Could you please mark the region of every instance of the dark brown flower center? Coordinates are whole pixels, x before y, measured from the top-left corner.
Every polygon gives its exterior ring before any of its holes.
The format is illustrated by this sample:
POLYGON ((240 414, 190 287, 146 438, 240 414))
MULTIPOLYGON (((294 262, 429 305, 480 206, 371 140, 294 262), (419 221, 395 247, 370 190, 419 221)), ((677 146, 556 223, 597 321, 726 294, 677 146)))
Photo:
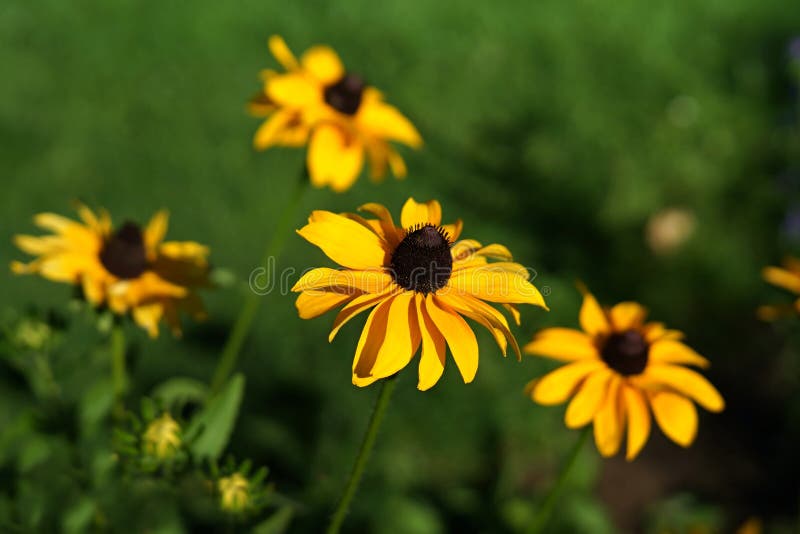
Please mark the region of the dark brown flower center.
POLYGON ((122 279, 130 279, 139 277, 147 268, 147 259, 142 232, 137 224, 130 222, 126 222, 105 242, 99 256, 101 262, 108 272, 122 279))
POLYGON ((428 223, 420 227, 416 227, 409 230, 404 238, 393 252, 391 260, 391 274, 397 284, 406 289, 425 294, 431 293, 445 286, 451 276, 452 268, 452 259, 448 234, 440 227, 428 223))
POLYGON ((348 115, 354 115, 357 111, 361 103, 365 84, 364 80, 358 75, 348 73, 339 80, 331 85, 327 86, 324 91, 324 96, 325 102, 333 108, 342 113, 348 115))
POLYGON ((626 376, 639 374, 643 372, 648 362, 649 345, 641 333, 635 330, 629 330, 624 332, 611 334, 603 343, 601 351, 602 358, 610 368, 622 375, 626 376))

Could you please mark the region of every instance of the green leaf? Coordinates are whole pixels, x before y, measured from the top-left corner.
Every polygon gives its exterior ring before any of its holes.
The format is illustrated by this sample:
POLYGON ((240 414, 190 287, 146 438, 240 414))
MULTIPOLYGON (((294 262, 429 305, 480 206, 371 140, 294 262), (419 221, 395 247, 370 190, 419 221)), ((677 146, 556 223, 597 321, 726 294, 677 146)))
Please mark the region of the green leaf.
POLYGON ((208 393, 208 387, 203 383, 195 379, 186 377, 174 377, 162 383, 154 388, 152 392, 152 397, 161 403, 164 407, 172 407, 189 402, 203 403, 207 399, 208 393))
POLYGON ((218 459, 225 448, 230 438, 240 406, 243 395, 245 380, 241 374, 237 374, 228 382, 219 394, 211 398, 207 404, 191 421, 186 431, 192 453, 199 459, 218 459))
POLYGON ((252 532, 255 534, 283 534, 288 528, 291 522, 293 515, 293 508, 288 505, 281 508, 275 513, 264 521, 254 527, 252 532))

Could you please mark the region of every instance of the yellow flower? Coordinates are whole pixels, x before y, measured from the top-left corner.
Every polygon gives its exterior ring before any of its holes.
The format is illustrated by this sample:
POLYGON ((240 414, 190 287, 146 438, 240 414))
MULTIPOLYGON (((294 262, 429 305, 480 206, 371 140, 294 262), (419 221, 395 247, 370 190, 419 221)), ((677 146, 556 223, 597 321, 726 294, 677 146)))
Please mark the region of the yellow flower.
POLYGON ((302 146, 308 143, 307 164, 312 184, 317 187, 330 186, 334 191, 341 192, 351 188, 363 166, 365 154, 371 165, 371 177, 378 180, 384 176, 388 166, 396 177, 404 177, 406 172, 405 163, 388 141, 396 141, 416 148, 422 145, 422 139, 412 123, 394 107, 385 103, 382 94, 376 89, 366 84, 359 75, 346 71, 337 54, 330 47, 317 45, 309 49, 297 60, 281 37, 274 35, 269 39, 269 47, 274 57, 286 70, 282 74, 269 70, 261 72, 264 84, 262 93, 251 101, 250 108, 253 115, 267 117, 254 136, 254 145, 259 151, 274 146, 302 146))
POLYGON ((81 204, 78 211, 82 223, 51 213, 38 214, 34 219, 37 225, 55 234, 38 237, 23 235, 15 235, 15 243, 22 251, 39 257, 27 264, 15 261, 11 263, 11 270, 18 274, 34 273, 54 281, 79 285, 87 301, 95 306, 106 305, 117 314, 131 313, 135 322, 148 331, 151 337, 157 337, 159 321, 164 318, 176 336, 181 334, 179 311, 183 310, 199 320, 205 317, 205 311, 195 289, 209 285, 207 260, 208 248, 195 242, 164 241, 169 217, 165 211, 158 212, 143 231, 136 223, 127 222, 115 231, 108 213, 102 210, 97 214, 81 204))
MULTIPOLYGON (((767 266, 762 271, 762 276, 766 282, 783 289, 790 291, 796 295, 800 295, 800 260, 788 257, 783 260, 783 267, 767 266)), ((759 307, 757 311, 759 318, 766 321, 771 321, 787 315, 797 314, 800 310, 800 297, 791 304, 773 305, 764 305, 759 307)))
POLYGON ((666 329, 662 323, 645 322, 647 310, 635 302, 623 302, 604 310, 592 295, 586 291, 579 317, 582 331, 564 328, 548 328, 541 331, 524 348, 525 352, 569 363, 545 376, 528 384, 527 391, 535 402, 545 405, 561 404, 572 397, 565 414, 565 424, 571 428, 580 428, 593 421, 595 439, 598 449, 603 456, 612 456, 618 452, 627 425, 627 460, 635 458, 648 439, 651 425, 650 409, 664 433, 677 444, 687 448, 693 441, 697 431, 698 416, 692 400, 711 411, 718 412, 724 409, 724 402, 718 391, 699 373, 682 366, 683 364, 706 368, 710 362, 679 341, 683 338, 680 332, 666 329))
POLYGON ((221 497, 220 505, 222 509, 230 512, 237 513, 244 511, 247 507, 249 502, 249 482, 244 476, 237 472, 227 477, 221 478, 218 482, 218 487, 221 497))
POLYGON ((173 457, 181 445, 180 426, 168 413, 164 413, 161 417, 152 421, 147 427, 143 437, 143 444, 144 452, 157 458, 163 460, 173 457))
POLYGON ((419 204, 410 197, 402 209, 400 227, 396 226, 389 211, 383 205, 372 203, 361 206, 361 211, 374 215, 378 219, 367 219, 355 214, 336 214, 326 211, 314 211, 299 233, 345 269, 316 268, 304 275, 292 289, 300 294, 296 304, 301 318, 310 319, 342 305, 329 337, 331 341, 343 325, 358 314, 371 309, 357 346, 352 369, 353 384, 366 386, 381 378, 392 376, 406 366, 421 346, 418 389, 427 391, 443 374, 447 344, 465 383, 473 381, 478 365, 478 345, 473 331, 461 316, 466 316, 489 329, 504 354, 509 342, 519 357, 519 348, 504 316, 485 301, 503 304, 519 324, 517 304, 526 303, 547 308, 541 294, 529 281, 529 272, 522 266, 513 262, 508 248, 498 244, 483 245, 473 240, 454 241, 461 234, 462 222, 441 226, 441 207, 437 200, 419 204))

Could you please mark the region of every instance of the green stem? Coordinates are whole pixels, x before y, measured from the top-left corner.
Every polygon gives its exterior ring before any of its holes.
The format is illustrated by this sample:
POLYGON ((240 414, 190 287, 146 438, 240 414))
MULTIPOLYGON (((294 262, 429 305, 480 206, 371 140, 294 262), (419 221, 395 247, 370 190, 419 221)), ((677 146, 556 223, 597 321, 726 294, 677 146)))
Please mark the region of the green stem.
POLYGON ((583 430, 575 444, 566 459, 558 478, 540 507, 535 517, 528 530, 528 534, 537 534, 544 531, 547 525, 556 503, 580 452, 591 433, 592 425, 587 425, 583 430))
POLYGON ((111 367, 112 379, 115 403, 114 406, 114 415, 118 418, 124 415, 124 397, 127 391, 128 382, 126 370, 126 347, 124 327, 121 323, 116 322, 112 327, 110 339, 111 367))
POLYGON ((348 512, 350 503, 354 496, 372 450, 382 420, 384 416, 397 381, 397 374, 382 381, 377 400, 356 460, 349 478, 326 532, 330 534, 337 534, 348 512))
MULTIPOLYGON (((235 368, 241 350, 262 302, 262 296, 251 289, 249 290, 224 347, 211 380, 210 391, 212 395, 219 392, 235 368)), ((261 265, 271 277, 276 273, 269 273, 271 257, 276 261, 289 234, 289 227, 293 221, 295 214, 307 188, 309 181, 304 174, 301 182, 297 185, 292 197, 285 205, 266 248, 261 265)))

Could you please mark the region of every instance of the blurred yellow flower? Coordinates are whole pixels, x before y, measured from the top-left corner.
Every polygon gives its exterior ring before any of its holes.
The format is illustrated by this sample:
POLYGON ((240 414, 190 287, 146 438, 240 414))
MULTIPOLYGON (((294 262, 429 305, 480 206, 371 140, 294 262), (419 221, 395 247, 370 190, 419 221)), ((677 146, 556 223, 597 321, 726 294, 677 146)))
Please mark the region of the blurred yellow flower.
POLYGON ((300 293, 296 304, 301 318, 310 319, 342 305, 329 337, 330 342, 343 325, 358 314, 372 308, 359 340, 352 369, 352 380, 355 385, 364 386, 393 375, 408 365, 421 345, 418 388, 425 391, 435 385, 443 373, 447 344, 465 383, 473 381, 478 365, 478 344, 471 328, 461 316, 466 316, 489 329, 504 354, 509 342, 519 357, 519 348, 504 316, 485 301, 503 304, 519 324, 519 314, 515 304, 527 303, 546 308, 542 295, 529 281, 529 273, 522 265, 514 263, 507 248, 498 244, 483 245, 473 240, 455 241, 461 233, 461 221, 442 226, 441 205, 436 201, 418 203, 411 197, 402 208, 400 226, 396 226, 387 208, 375 202, 361 206, 361 211, 374 215, 378 219, 367 219, 355 214, 337 214, 326 211, 314 211, 299 234, 345 269, 316 268, 304 275, 292 289, 300 293))
MULTIPOLYGON (((783 267, 770 266, 766 267, 762 270, 762 276, 765 281, 775 286, 789 291, 795 295, 800 295, 800 260, 790 257, 786 257, 783 262, 783 267)), ((800 310, 800 297, 790 304, 770 305, 760 306, 757 311, 759 318, 766 321, 771 321, 787 315, 796 315, 800 310)))
POLYGON ((147 427, 143 436, 143 446, 144 452, 161 460, 166 460, 172 458, 179 449, 181 444, 180 430, 180 425, 173 419, 169 413, 164 413, 162 416, 152 421, 147 427))
POLYGON ((572 397, 565 415, 565 424, 571 428, 579 428, 593 422, 596 445, 602 455, 608 457, 617 453, 627 424, 627 460, 634 459, 647 441, 651 428, 650 410, 663 431, 671 440, 687 448, 696 437, 698 418, 693 400, 708 410, 718 412, 724 409, 724 402, 718 391, 700 374, 681 365, 690 365, 705 368, 709 365, 708 361, 680 341, 683 336, 679 331, 665 329, 662 323, 652 322, 644 323, 648 311, 636 302, 622 302, 609 309, 602 309, 594 297, 586 291, 578 319, 584 332, 566 328, 548 328, 541 331, 524 348, 525 352, 569 363, 528 384, 526 391, 534 401, 544 405, 559 405, 572 397))
POLYGON ((346 71, 337 54, 330 47, 318 45, 309 49, 297 60, 281 37, 274 34, 269 41, 269 47, 274 57, 286 70, 281 73, 270 70, 262 71, 263 91, 250 102, 251 113, 267 118, 254 136, 254 145, 259 151, 274 146, 302 146, 308 143, 307 166, 312 184, 317 187, 330 186, 334 191, 341 192, 351 188, 363 166, 365 154, 370 163, 372 179, 380 179, 385 175, 388 166, 396 177, 405 177, 406 169, 403 159, 388 142, 395 141, 417 148, 422 145, 422 139, 412 123, 394 107, 385 103, 380 92, 367 84, 359 75, 346 71))
POLYGON ((35 224, 55 234, 38 237, 26 235, 15 235, 15 243, 22 251, 39 257, 27 264, 16 261, 11 263, 11 270, 18 274, 38 274, 50 280, 79 285, 86 300, 95 306, 107 305, 116 314, 130 313, 137 324, 147 330, 151 337, 157 337, 159 321, 163 318, 176 336, 181 334, 179 311, 187 312, 199 321, 207 315, 195 289, 209 285, 207 256, 208 248, 195 242, 163 241, 168 226, 168 214, 164 211, 158 212, 143 230, 135 223, 127 222, 115 231, 108 213, 103 210, 96 214, 81 204, 77 209, 82 223, 51 213, 40 213, 34 218, 35 224))
POLYGON ((675 251, 687 241, 694 232, 696 225, 696 218, 691 211, 679 208, 668 208, 652 215, 649 219, 646 228, 646 241, 653 252, 660 255, 666 255, 675 251))
POLYGON ((238 472, 218 480, 218 487, 221 497, 220 505, 223 510, 234 513, 239 513, 243 511, 248 507, 249 501, 249 482, 243 475, 238 472))

